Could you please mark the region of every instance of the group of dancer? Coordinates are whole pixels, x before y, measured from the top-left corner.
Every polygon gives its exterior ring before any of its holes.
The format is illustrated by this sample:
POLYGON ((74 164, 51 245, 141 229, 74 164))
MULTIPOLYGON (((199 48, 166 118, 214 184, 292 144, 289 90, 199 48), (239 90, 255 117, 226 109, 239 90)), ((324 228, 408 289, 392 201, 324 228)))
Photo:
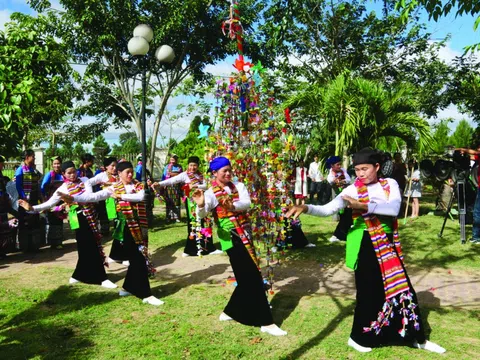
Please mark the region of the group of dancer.
MULTIPOLYGON (((354 184, 346 186, 333 200, 325 205, 294 205, 286 211, 286 217, 295 219, 303 213, 319 216, 328 216, 346 209, 351 209, 351 225, 347 232, 346 265, 354 270, 357 293, 354 319, 348 345, 361 352, 369 352, 375 347, 396 344, 404 344, 439 353, 446 351, 438 345, 426 340, 417 297, 404 267, 396 220, 401 205, 401 196, 396 180, 378 178, 381 158, 378 151, 367 148, 353 155, 356 178, 354 184)), ((209 188, 198 171, 199 159, 191 156, 187 171, 151 186, 156 189, 181 183, 185 184, 186 208, 189 217, 187 243, 184 253, 190 255, 216 253, 211 232, 202 230, 209 227, 204 224, 216 223, 217 233, 222 249, 229 257, 237 284, 228 303, 219 317, 219 321, 236 321, 245 325, 260 327, 261 331, 276 336, 282 336, 288 333, 275 325, 251 235, 251 225, 246 215, 251 206, 250 196, 245 185, 239 182, 234 184, 231 163, 226 157, 217 157, 210 162, 209 169, 213 179, 209 188)), ((80 179, 72 162, 62 163, 61 170, 65 180, 46 203, 34 206, 23 200, 18 203, 30 214, 46 210, 63 201, 69 205, 70 224, 75 228, 78 247, 78 263, 70 281, 96 284, 109 288, 118 286, 108 280, 104 267, 108 264, 101 242, 101 235, 97 227, 95 208, 91 203, 113 199, 117 221, 114 237, 130 263, 120 296, 132 294, 153 305, 161 305, 163 301, 152 296, 148 277, 155 271, 148 254, 148 228, 145 209, 143 184, 135 180, 133 165, 125 161, 116 164, 118 179, 110 174, 97 175, 97 180, 80 179), (102 183, 103 190, 94 193, 91 186, 102 183)))

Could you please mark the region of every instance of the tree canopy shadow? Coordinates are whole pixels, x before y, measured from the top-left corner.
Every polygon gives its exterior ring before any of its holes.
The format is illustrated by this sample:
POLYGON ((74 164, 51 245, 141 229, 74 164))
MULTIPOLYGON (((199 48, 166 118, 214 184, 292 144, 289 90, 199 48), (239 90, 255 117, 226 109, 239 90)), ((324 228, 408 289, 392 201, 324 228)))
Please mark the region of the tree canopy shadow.
POLYGON ((63 244, 63 249, 51 249, 49 245, 42 246, 37 252, 20 252, 20 251, 8 254, 3 260, 0 260, 0 264, 4 265, 5 263, 8 268, 8 264, 20 263, 22 262, 30 264, 38 264, 46 262, 54 261, 59 258, 63 257, 66 254, 77 251, 77 247, 76 242, 72 241, 63 244))
POLYGON ((167 270, 162 270, 158 275, 161 281, 166 281, 168 282, 151 288, 152 292, 157 294, 161 297, 169 296, 174 294, 184 288, 189 286, 206 282, 207 279, 213 276, 223 274, 230 265, 226 263, 222 264, 214 264, 204 269, 181 275, 173 273, 167 270))
POLYGON ((338 309, 337 315, 332 318, 320 332, 305 343, 284 356, 280 359, 295 359, 299 358, 309 351, 313 347, 317 346, 339 326, 339 324, 352 314, 355 307, 355 302, 353 301, 347 305, 343 305, 340 301, 338 296, 335 296, 335 291, 329 285, 330 280, 321 274, 319 274, 319 283, 324 289, 325 287, 326 296, 330 297, 338 309))
POLYGON ((93 341, 89 339, 91 335, 92 324, 84 322, 79 316, 78 321, 67 315, 89 307, 104 304, 118 298, 117 293, 107 292, 97 292, 83 293, 79 288, 72 286, 61 286, 50 293, 47 298, 15 316, 2 326, 0 333, 4 338, 0 343, 0 352, 5 359, 25 358, 54 359, 75 359, 80 355, 85 356, 92 353, 95 345, 93 341))

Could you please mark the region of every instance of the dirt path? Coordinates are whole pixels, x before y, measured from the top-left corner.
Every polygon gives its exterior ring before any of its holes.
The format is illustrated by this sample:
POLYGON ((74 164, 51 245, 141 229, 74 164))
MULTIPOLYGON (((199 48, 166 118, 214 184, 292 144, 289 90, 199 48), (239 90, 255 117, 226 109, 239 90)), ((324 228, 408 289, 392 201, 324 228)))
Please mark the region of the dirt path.
MULTIPOLYGON (((275 268, 275 291, 298 296, 312 296, 324 294, 351 298, 355 296, 355 289, 353 273, 342 264, 326 267, 314 261, 292 261, 275 268)), ((421 303, 437 307, 442 306, 452 306, 457 308, 474 309, 480 309, 480 274, 466 271, 437 269, 433 270, 421 270, 410 270, 409 275, 414 285, 421 303)), ((225 280, 233 274, 226 255, 213 255, 200 258, 194 257, 182 258, 182 246, 172 254, 163 254, 161 250, 155 256, 159 277, 163 281, 175 283, 175 286, 187 286, 192 284, 209 283, 225 284, 225 280)), ((20 273, 25 269, 37 266, 74 268, 77 260, 76 244, 74 240, 66 240, 64 244, 64 250, 53 250, 46 248, 35 254, 25 254, 19 253, 11 254, 4 260, 0 260, 0 277, 4 274, 20 273)), ((114 273, 119 271, 124 266, 112 263, 108 271, 114 273)), ((110 242, 105 248, 105 252, 109 254, 110 242)))

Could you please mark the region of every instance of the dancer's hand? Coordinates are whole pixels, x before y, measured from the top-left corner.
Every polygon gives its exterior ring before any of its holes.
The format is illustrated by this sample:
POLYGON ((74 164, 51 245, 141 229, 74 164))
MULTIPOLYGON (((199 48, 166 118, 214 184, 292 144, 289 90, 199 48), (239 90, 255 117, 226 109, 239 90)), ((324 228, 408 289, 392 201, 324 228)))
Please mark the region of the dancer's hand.
POLYGON ((110 196, 115 199, 117 200, 121 200, 122 199, 122 195, 117 193, 113 192, 110 196))
POLYGON ((368 209, 368 204, 366 203, 362 203, 355 199, 349 196, 345 195, 341 197, 346 201, 348 202, 348 207, 354 209, 367 211, 368 209))
POLYGON ((205 199, 203 190, 197 188, 191 195, 192 198, 198 206, 198 207, 203 208, 205 205, 205 199))
POLYGON ((25 209, 25 210, 29 211, 33 211, 33 209, 32 205, 27 202, 27 201, 20 199, 18 201, 18 205, 25 209))
POLYGON ((235 210, 234 203, 233 204, 233 199, 229 196, 221 200, 220 203, 224 208, 230 211, 235 210))
POLYGON ((58 193, 61 198, 65 203, 70 204, 74 202, 74 201, 73 197, 69 195, 64 193, 58 192, 58 193))
POLYGON ((308 206, 304 205, 295 205, 288 209, 288 210, 285 215, 288 218, 293 217, 293 219, 299 218, 297 217, 303 213, 306 213, 308 210, 308 206))

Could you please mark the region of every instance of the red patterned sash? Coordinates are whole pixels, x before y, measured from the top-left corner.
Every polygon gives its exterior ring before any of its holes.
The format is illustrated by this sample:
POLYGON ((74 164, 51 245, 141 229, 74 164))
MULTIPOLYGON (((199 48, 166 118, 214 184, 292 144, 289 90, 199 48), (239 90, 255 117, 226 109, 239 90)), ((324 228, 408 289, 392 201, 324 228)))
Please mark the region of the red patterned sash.
MULTIPOLYGON (((365 212, 354 211, 353 218, 356 219, 361 215, 365 221, 379 265, 382 276, 386 301, 378 315, 377 320, 372 322, 370 327, 364 327, 364 332, 374 331, 379 334, 383 326, 389 326, 389 318, 394 316, 396 307, 402 306, 400 312, 403 316, 403 328, 399 330, 399 335, 404 336, 406 331, 406 326, 409 320, 414 321, 414 326, 417 330, 420 326, 417 322, 418 317, 414 310, 416 306, 412 300, 412 296, 402 264, 403 257, 398 234, 398 223, 396 217, 393 222, 394 240, 394 244, 390 243, 382 225, 379 219, 373 214, 369 214, 365 212)), ((369 203, 369 199, 367 186, 357 178, 355 182, 355 186, 358 194, 358 201, 362 203, 369 203)), ((388 200, 390 193, 390 187, 386 179, 378 179, 388 200)))
MULTIPOLYGON (((106 261, 106 257, 103 250, 102 241, 102 236, 98 229, 97 220, 97 214, 94 205, 90 203, 83 203, 81 204, 75 203, 73 204, 78 205, 84 215, 97 243, 97 247, 103 260, 103 264, 108 268, 108 264, 106 261)), ((84 184, 81 180, 77 178, 74 182, 66 181, 67 190, 70 196, 79 195, 85 192, 85 188, 84 184)))
POLYGON ((213 191, 219 203, 215 210, 215 216, 218 218, 228 218, 233 224, 241 240, 251 257, 257 267, 259 266, 259 262, 256 256, 255 248, 249 237, 245 231, 243 227, 249 224, 247 217, 237 212, 233 212, 226 209, 221 205, 224 199, 231 197, 234 203, 239 200, 239 194, 237 189, 234 184, 230 182, 226 185, 231 189, 231 194, 228 194, 216 181, 212 181, 212 187, 213 191))

